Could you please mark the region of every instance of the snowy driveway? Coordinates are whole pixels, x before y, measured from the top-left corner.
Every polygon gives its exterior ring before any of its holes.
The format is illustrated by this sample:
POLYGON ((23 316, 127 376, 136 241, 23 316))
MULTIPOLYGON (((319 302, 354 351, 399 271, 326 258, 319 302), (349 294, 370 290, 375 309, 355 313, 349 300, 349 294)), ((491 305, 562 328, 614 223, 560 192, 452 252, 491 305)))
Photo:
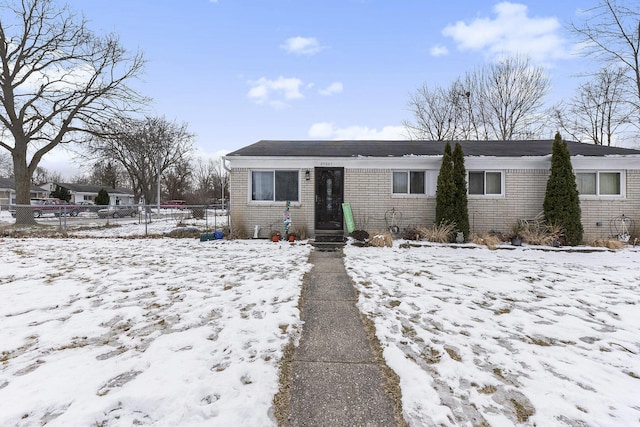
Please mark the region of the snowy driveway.
POLYGON ((438 245, 400 249, 397 242, 392 249, 346 247, 345 264, 360 293, 359 308, 374 320, 387 364, 400 375, 405 418, 414 426, 502 425, 575 426, 626 426, 640 424, 640 251, 635 247, 616 252, 576 253, 520 249, 490 251, 485 248, 457 248, 438 245))

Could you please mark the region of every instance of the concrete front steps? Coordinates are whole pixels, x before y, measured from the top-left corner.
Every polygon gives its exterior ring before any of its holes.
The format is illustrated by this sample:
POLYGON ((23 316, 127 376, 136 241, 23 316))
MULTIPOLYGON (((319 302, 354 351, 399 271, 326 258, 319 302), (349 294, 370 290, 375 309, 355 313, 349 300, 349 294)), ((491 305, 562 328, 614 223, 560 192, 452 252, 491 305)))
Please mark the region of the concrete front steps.
POLYGON ((346 239, 343 230, 315 230, 315 238, 309 242, 310 244, 320 251, 333 251, 341 249, 345 244, 346 239))

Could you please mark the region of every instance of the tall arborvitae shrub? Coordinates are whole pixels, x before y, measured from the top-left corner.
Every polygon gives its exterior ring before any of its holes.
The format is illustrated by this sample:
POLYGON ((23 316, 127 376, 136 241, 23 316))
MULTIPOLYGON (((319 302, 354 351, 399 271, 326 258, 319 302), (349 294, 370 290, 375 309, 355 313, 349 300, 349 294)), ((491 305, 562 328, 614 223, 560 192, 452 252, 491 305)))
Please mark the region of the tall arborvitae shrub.
POLYGON ((110 200, 110 198, 108 192, 104 189, 100 189, 96 197, 95 198, 95 204, 98 205, 108 205, 110 200))
POLYGON ((445 146, 443 155, 442 162, 437 181, 436 196, 436 207, 435 224, 438 225, 448 222, 454 221, 454 211, 453 209, 455 193, 455 186, 453 174, 453 163, 450 143, 448 141, 445 146))
POLYGON ((562 139, 559 133, 557 133, 553 144, 550 176, 548 180, 543 205, 545 218, 549 224, 558 225, 563 229, 565 244, 574 246, 581 243, 583 238, 583 227, 581 221, 581 213, 579 195, 567 145, 562 139))
POLYGON ((460 144, 457 142, 454 148, 452 157, 453 167, 454 196, 453 205, 453 216, 452 221, 455 222, 455 228, 456 232, 462 232, 466 240, 469 235, 470 230, 468 214, 467 189, 466 169, 464 162, 464 154, 460 144))

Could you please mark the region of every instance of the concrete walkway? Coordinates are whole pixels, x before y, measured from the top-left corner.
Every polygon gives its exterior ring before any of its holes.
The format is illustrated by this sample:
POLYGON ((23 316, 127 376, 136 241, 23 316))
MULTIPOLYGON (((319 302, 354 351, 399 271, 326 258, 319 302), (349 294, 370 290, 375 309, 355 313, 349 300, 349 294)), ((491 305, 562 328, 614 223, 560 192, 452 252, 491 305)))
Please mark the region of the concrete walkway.
POLYGON ((344 267, 341 251, 323 252, 315 250, 309 258, 314 265, 303 286, 302 319, 304 324, 299 346, 295 349, 291 368, 290 389, 290 406, 286 426, 391 426, 403 423, 399 410, 399 404, 386 392, 385 379, 380 361, 376 356, 356 306, 356 292, 344 267))

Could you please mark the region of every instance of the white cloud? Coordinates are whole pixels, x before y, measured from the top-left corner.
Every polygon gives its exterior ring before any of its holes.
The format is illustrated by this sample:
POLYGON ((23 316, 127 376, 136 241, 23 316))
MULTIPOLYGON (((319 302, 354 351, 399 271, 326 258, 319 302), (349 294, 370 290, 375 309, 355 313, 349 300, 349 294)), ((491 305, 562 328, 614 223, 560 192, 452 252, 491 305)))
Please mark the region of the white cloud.
POLYGON ((478 18, 468 23, 459 21, 444 28, 442 34, 453 39, 460 50, 483 51, 493 58, 502 54, 523 54, 527 55, 537 62, 542 62, 557 58, 563 58, 568 56, 565 40, 560 35, 561 25, 556 17, 527 17, 528 7, 523 4, 507 2, 501 2, 494 6, 493 11, 496 15, 494 19, 488 18, 478 18))
POLYGON ((384 126, 381 130, 360 126, 351 126, 344 128, 337 128, 333 123, 323 122, 312 124, 308 132, 309 137, 316 139, 347 140, 400 140, 407 139, 404 126, 384 126))
POLYGON ((321 51, 323 48, 319 43, 317 39, 312 37, 302 37, 298 36, 287 39, 280 47, 290 53, 301 55, 313 55, 321 51))
POLYGON ((437 46, 433 46, 430 50, 430 54, 435 57, 444 56, 448 55, 449 53, 447 47, 440 45, 435 45, 437 46))
POLYGON ((334 82, 325 88, 319 90, 318 93, 325 96, 329 96, 335 94, 342 93, 343 89, 343 84, 340 82, 334 82))
POLYGON ((262 77, 255 81, 247 82, 252 86, 247 95, 248 98, 259 104, 266 104, 276 108, 282 108, 287 106, 286 101, 300 99, 304 97, 300 91, 300 88, 303 83, 299 78, 287 78, 280 76, 277 80, 272 80, 262 77))

